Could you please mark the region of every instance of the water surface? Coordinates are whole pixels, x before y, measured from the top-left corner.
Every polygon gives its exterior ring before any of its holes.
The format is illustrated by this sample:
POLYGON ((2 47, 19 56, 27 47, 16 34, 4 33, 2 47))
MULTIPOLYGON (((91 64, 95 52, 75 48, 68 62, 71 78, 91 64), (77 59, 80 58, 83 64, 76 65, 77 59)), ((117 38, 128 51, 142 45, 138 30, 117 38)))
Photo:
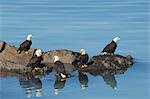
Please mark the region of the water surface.
MULTIPOLYGON (((116 53, 123 55, 131 54, 135 59, 135 63, 133 67, 129 68, 125 74, 115 76, 117 83, 118 91, 115 90, 107 84, 105 82, 101 76, 97 76, 95 77, 89 74, 87 75, 89 80, 88 87, 84 90, 81 89, 78 79, 78 77, 74 77, 67 80, 63 89, 61 89, 59 95, 54 95, 54 86, 55 79, 54 74, 49 74, 48 76, 40 78, 40 80, 42 83, 42 99, 46 99, 50 98, 55 99, 117 99, 149 99, 150 80, 149 71, 149 31, 148 27, 149 21, 148 17, 149 17, 149 0, 127 0, 125 1, 115 0, 51 0, 2 0, 0 2, 0 13, 1 11, 0 20, 0 40, 3 40, 10 44, 14 45, 18 47, 20 43, 26 39, 27 34, 31 33, 33 36, 33 48, 41 48, 45 51, 56 49, 69 49, 74 51, 78 51, 82 48, 85 48, 90 56, 97 55, 103 48, 106 44, 110 42, 113 37, 117 36, 121 37, 121 41, 118 43, 118 47, 116 53)), ((27 95, 23 87, 21 86, 18 77, 10 77, 0 78, 0 99, 25 99, 27 95)), ((32 98, 36 98, 35 89, 33 87, 33 94, 32 98)))

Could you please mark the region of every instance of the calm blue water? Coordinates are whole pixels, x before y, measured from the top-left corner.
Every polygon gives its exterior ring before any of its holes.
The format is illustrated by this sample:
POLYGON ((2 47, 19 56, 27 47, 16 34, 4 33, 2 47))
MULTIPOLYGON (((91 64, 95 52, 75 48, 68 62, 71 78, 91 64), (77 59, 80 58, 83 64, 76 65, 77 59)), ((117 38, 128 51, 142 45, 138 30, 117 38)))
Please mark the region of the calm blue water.
MULTIPOLYGON (((20 43, 26 39, 27 34, 31 33, 33 36, 33 48, 41 48, 45 51, 56 49, 68 49, 76 51, 80 51, 80 48, 85 48, 90 56, 97 55, 103 48, 106 44, 110 42, 113 37, 117 36, 121 37, 121 41, 118 43, 118 47, 116 52, 122 55, 126 55, 131 54, 135 59, 135 63, 133 67, 128 69, 129 70, 122 75, 115 75, 116 78, 118 90, 113 90, 110 86, 106 84, 101 76, 96 76, 88 75, 89 82, 88 83, 88 87, 84 90, 81 89, 77 76, 67 80, 63 89, 61 89, 59 95, 54 95, 54 87, 53 85, 55 81, 54 77, 55 76, 51 74, 45 77, 40 78, 42 85, 42 95, 41 99, 50 99, 48 98, 57 99, 149 99, 150 86, 149 55, 150 57, 149 48, 149 40, 150 36, 149 29, 149 1, 147 0, 92 0, 0 0, 0 39, 18 47, 20 43)), ((25 89, 20 86, 19 80, 15 77, 9 77, 5 78, 0 78, 0 99, 24 99, 28 96, 25 93, 25 89)), ((34 91, 31 98, 36 98, 35 91, 34 91)))

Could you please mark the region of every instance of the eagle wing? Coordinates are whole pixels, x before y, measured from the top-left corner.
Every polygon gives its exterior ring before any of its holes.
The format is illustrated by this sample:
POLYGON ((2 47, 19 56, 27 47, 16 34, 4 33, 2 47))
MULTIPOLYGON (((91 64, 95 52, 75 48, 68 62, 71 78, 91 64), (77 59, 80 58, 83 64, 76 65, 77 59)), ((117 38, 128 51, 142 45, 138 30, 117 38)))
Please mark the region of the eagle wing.
POLYGON ((57 73, 65 73, 65 68, 63 63, 59 61, 58 61, 54 63, 54 68, 57 73))
POLYGON ((22 49, 26 48, 30 48, 30 47, 32 43, 31 41, 26 41, 28 40, 24 41, 24 42, 20 44, 20 48, 22 49))
POLYGON ((28 65, 26 66, 28 67, 32 66, 36 64, 37 64, 38 60, 38 58, 33 56, 29 61, 28 65))
POLYGON ((88 62, 89 58, 88 54, 84 54, 86 55, 82 55, 81 54, 80 59, 81 64, 86 64, 88 62))
POLYGON ((103 50, 102 52, 114 53, 115 50, 117 46, 117 44, 113 42, 112 42, 106 46, 103 50))

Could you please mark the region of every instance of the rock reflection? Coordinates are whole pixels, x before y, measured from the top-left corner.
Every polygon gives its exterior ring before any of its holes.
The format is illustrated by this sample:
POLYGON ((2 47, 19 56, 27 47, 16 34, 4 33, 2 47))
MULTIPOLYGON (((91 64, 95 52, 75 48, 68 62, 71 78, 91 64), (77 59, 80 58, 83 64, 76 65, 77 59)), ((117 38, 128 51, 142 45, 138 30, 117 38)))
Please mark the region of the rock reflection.
POLYGON ((124 74, 125 72, 129 67, 130 66, 121 66, 123 67, 119 66, 115 66, 116 69, 112 69, 106 68, 107 67, 102 65, 96 64, 94 64, 90 66, 86 69, 86 72, 89 72, 91 75, 96 76, 101 76, 107 85, 108 85, 115 90, 118 90, 117 84, 117 80, 115 79, 115 75, 120 74, 124 74))
POLYGON ((108 85, 114 89, 114 90, 118 90, 117 83, 117 82, 114 75, 110 73, 103 75, 102 76, 102 77, 106 83, 108 85))

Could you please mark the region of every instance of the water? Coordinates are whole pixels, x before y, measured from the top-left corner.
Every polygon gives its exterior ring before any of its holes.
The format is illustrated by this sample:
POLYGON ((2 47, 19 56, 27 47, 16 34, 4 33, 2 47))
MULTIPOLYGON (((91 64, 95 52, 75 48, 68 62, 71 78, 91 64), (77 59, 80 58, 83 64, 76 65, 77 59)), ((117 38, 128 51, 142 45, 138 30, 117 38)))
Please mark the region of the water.
MULTIPOLYGON (((118 47, 116 52, 122 55, 126 55, 131 54, 135 59, 135 63, 132 68, 129 68, 128 71, 121 75, 115 75, 116 80, 118 89, 117 91, 112 88, 107 84, 106 84, 101 76, 97 76, 95 77, 89 74, 88 75, 89 83, 88 81, 88 86, 85 90, 81 90, 79 82, 77 77, 74 77, 67 80, 63 89, 61 89, 59 95, 54 95, 54 85, 53 87, 55 81, 54 74, 51 74, 45 77, 40 78, 42 85, 42 99, 46 99, 50 98, 55 99, 117 99, 150 99, 149 93, 150 89, 149 82, 150 84, 149 63, 149 21, 149 0, 128 0, 124 1, 116 0, 73 0, 17 0, 1 0, 0 3, 0 23, 0 39, 18 47, 21 42, 25 40, 27 34, 31 33, 33 36, 33 48, 41 48, 45 51, 56 49, 69 49, 75 51, 79 51, 80 48, 85 48, 90 56, 97 55, 103 48, 106 44, 110 42, 113 37, 117 36, 121 37, 121 41, 118 43, 118 47)), ((19 78, 15 77, 8 76, 0 79, 0 99, 25 99, 27 96, 24 88, 20 87, 19 78)), ((36 98, 35 91, 36 88, 33 88, 33 96, 30 98, 36 98)))

